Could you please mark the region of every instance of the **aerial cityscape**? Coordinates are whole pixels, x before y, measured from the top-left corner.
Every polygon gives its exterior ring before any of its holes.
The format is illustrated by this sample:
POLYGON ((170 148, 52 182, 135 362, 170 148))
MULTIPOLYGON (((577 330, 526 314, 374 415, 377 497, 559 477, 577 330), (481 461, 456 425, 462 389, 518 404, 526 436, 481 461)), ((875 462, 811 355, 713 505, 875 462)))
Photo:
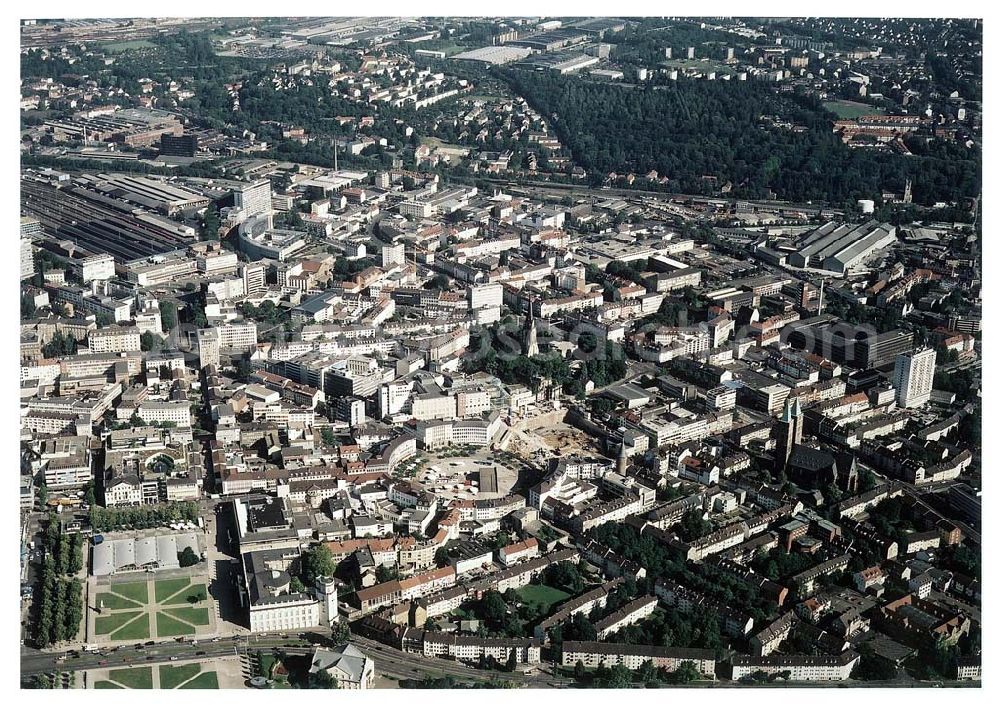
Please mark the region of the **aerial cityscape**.
POLYGON ((20 686, 24 689, 542 689, 981 687, 981 636, 983 22, 973 19, 490 16, 48 19, 20 21, 20 686))

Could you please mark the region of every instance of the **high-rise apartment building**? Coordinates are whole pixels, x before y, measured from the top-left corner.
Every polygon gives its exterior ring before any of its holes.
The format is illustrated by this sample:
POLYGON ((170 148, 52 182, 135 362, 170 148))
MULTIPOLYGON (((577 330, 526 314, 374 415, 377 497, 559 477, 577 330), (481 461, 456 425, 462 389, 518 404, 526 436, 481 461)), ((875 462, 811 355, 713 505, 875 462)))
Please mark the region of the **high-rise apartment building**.
POLYGON ((262 179, 247 184, 234 190, 234 204, 248 217, 269 212, 272 208, 270 179, 262 179))
POLYGON ((219 330, 216 326, 211 328, 199 329, 198 334, 198 341, 199 363, 200 367, 204 368, 208 366, 218 366, 220 362, 220 356, 221 342, 219 330))
POLYGON ((242 274, 245 285, 245 294, 250 294, 257 291, 262 290, 266 287, 266 264, 259 261, 245 264, 242 269, 242 274))
POLYGON ((22 237, 20 241, 20 277, 22 280, 32 277, 35 273, 33 246, 29 238, 22 237))
POLYGON ((901 354, 897 357, 894 370, 893 383, 896 390, 896 399, 899 406, 905 408, 914 408, 923 405, 930 399, 936 362, 936 354, 934 350, 929 348, 901 354))
POLYGON ((402 243, 388 244, 383 245, 381 250, 382 254, 382 267, 385 268, 395 265, 405 265, 405 247, 402 243))

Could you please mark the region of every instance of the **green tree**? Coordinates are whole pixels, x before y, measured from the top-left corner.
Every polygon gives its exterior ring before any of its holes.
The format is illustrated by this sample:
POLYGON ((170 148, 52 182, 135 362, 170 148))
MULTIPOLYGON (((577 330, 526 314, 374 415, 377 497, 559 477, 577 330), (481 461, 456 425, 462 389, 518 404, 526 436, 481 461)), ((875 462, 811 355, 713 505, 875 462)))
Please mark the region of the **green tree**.
POLYGON ((334 677, 325 669, 322 669, 310 677, 310 688, 325 689, 335 689, 339 688, 339 681, 334 677))
POLYGON ((450 565, 451 560, 447 550, 440 546, 435 552, 434 561, 435 565, 440 568, 450 565))
POLYGON ((336 568, 336 564, 333 560, 330 550, 323 543, 313 546, 302 555, 302 577, 306 584, 313 585, 319 576, 331 576, 336 568))
POLYGON ((384 583, 393 580, 398 579, 399 575, 398 569, 394 567, 387 567, 384 565, 378 565, 375 570, 376 581, 379 583, 384 583))
POLYGON ((644 685, 657 680, 658 676, 657 668, 655 667, 650 659, 646 659, 640 666, 636 673, 637 679, 644 685))
POLYGON ((20 297, 20 316, 21 320, 29 320, 35 316, 36 309, 34 301, 28 294, 22 293, 20 297))
POLYGON ((79 533, 71 535, 70 558, 69 573, 74 574, 78 573, 83 568, 82 545, 82 536, 79 533))
POLYGON ((562 640, 567 641, 597 641, 597 632, 596 628, 590 619, 584 613, 577 613, 562 625, 562 640))
POLYGON ((695 510, 689 510, 683 514, 678 531, 678 535, 685 541, 691 541, 705 535, 711 531, 712 525, 703 518, 702 512, 695 510))
POLYGON ((199 562, 200 559, 197 553, 189 546, 178 554, 178 560, 181 567, 187 567, 195 565, 199 562))
POLYGON ((115 318, 111 313, 105 312, 99 312, 95 314, 95 322, 100 329, 115 324, 115 318))
POLYGON ((76 353, 77 343, 75 339, 70 335, 63 334, 61 330, 57 330, 50 341, 41 347, 44 358, 52 358, 62 356, 72 355, 76 353))
POLYGON ((339 622, 331 625, 331 636, 334 646, 340 646, 350 641, 351 637, 351 633, 350 628, 346 622, 339 622))
POLYGON ((894 680, 899 673, 895 663, 875 653, 870 644, 863 644, 859 649, 861 656, 850 677, 860 680, 869 681, 879 681, 894 680))
POLYGON ((632 673, 623 664, 616 664, 609 672, 606 679, 606 688, 629 688, 632 683, 632 673))
POLYGON ((492 627, 497 627, 503 622, 507 612, 507 606, 500 593, 494 590, 489 590, 483 596, 480 602, 480 609, 484 621, 492 627))
POLYGON ((683 661, 675 671, 669 674, 667 679, 670 683, 680 685, 686 685, 694 681, 698 680, 701 676, 694 663, 690 661, 683 661))
POLYGON ((237 379, 243 382, 248 382, 250 375, 254 372, 250 362, 244 358, 240 358, 237 362, 235 368, 237 379))
POLYGON ((149 331, 145 331, 141 336, 141 350, 145 352, 155 352, 160 350, 163 346, 163 339, 159 336, 149 331))
POLYGON ((336 447, 336 438, 331 428, 324 426, 321 430, 321 436, 323 444, 330 447, 336 447))
POLYGON ((547 585, 556 586, 574 594, 580 592, 583 587, 583 579, 576 564, 567 562, 560 562, 546 568, 543 572, 543 580, 547 585))
POLYGON ((177 326, 178 322, 177 305, 171 301, 163 301, 159 304, 159 308, 161 319, 161 324, 162 328, 165 332, 169 332, 177 326))
POLYGON ((203 219, 201 231, 202 240, 211 241, 215 241, 219 239, 219 235, 220 221, 218 213, 213 204, 210 204, 206 209, 203 219))

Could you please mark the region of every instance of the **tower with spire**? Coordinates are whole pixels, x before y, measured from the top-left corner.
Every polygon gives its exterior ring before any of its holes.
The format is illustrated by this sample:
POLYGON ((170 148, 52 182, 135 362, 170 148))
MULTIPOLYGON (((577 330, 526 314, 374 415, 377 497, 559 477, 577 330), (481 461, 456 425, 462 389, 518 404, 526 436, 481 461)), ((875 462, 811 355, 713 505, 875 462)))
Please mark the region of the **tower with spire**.
POLYGON ((778 421, 777 434, 776 464, 779 470, 784 468, 787 464, 793 448, 802 442, 804 420, 799 399, 789 397, 785 401, 782 413, 778 421))
POLYGON ((537 335, 537 328, 533 310, 534 304, 529 301, 529 316, 525 339, 526 353, 526 357, 533 357, 539 354, 539 349, 537 335))
POLYGON ((626 450, 626 446, 624 436, 624 429, 622 429, 622 440, 619 449, 619 451, 616 462, 616 470, 619 475, 626 476, 629 462, 628 456, 626 450))

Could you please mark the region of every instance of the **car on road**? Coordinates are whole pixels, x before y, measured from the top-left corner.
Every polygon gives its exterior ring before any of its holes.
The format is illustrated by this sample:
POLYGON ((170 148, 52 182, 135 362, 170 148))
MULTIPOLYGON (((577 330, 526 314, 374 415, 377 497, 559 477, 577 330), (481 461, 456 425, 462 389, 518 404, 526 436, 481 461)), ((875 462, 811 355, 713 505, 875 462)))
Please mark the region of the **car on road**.
POLYGON ((107 660, 103 660, 99 662, 100 667, 101 666, 105 666, 108 665, 109 662, 107 660))
POLYGON ((170 656, 169 659, 171 661, 177 661, 179 657, 175 656, 170 656))

